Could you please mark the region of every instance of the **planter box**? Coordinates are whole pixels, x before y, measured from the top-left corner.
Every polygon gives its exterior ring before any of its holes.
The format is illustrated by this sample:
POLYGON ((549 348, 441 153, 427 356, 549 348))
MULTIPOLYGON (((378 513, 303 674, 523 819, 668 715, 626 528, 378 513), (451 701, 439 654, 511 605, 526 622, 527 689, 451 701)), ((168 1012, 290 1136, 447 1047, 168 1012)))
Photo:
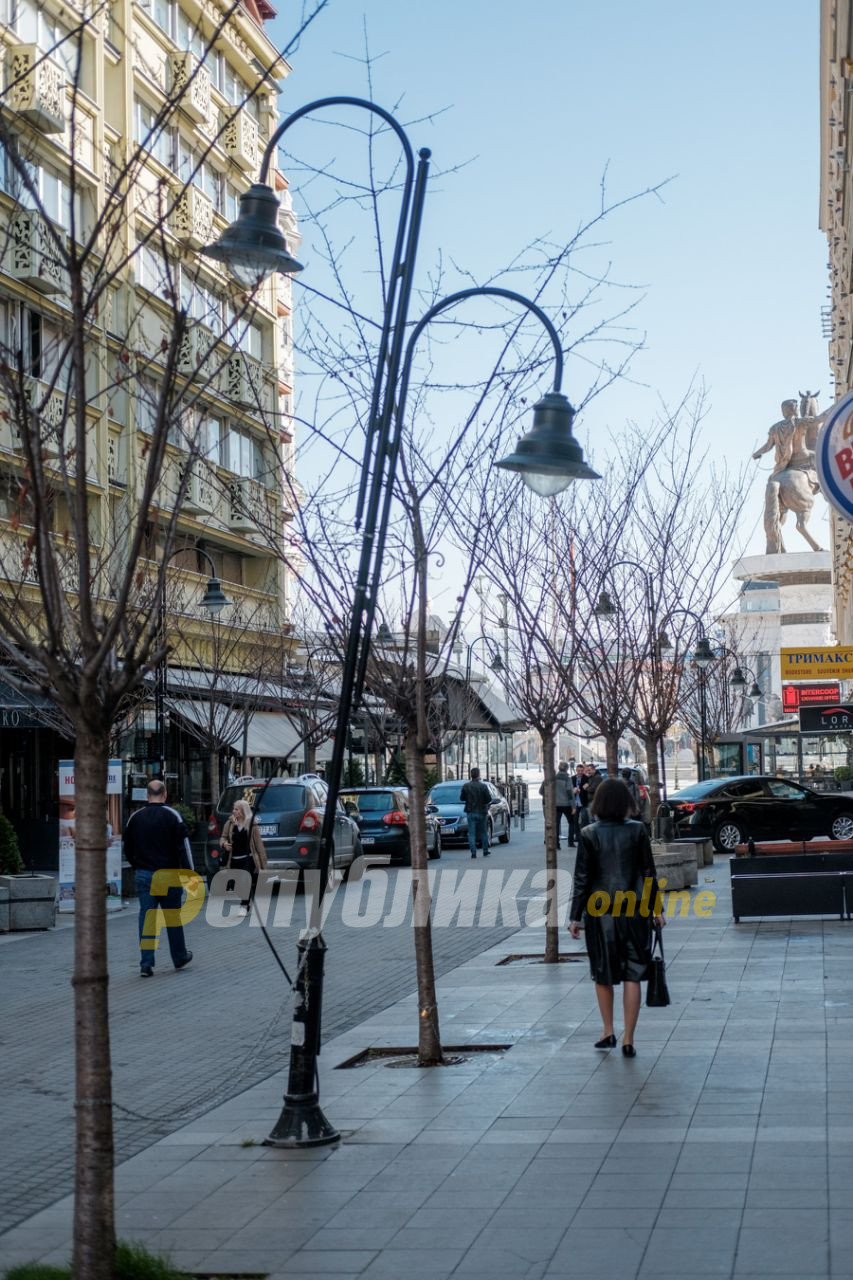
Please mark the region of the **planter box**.
POLYGON ((9 931, 9 890, 4 886, 0 886, 0 932, 4 932, 9 931))
POLYGON ((8 890, 9 929, 13 931, 47 929, 54 927, 57 884, 55 877, 42 875, 23 875, 19 876, 0 876, 0 890, 8 890))
POLYGON ((805 855, 799 853, 771 856, 732 858, 729 863, 732 893, 732 910, 735 924, 744 916, 783 916, 787 917, 832 915, 842 919, 850 919, 853 912, 853 855, 849 852, 805 855))

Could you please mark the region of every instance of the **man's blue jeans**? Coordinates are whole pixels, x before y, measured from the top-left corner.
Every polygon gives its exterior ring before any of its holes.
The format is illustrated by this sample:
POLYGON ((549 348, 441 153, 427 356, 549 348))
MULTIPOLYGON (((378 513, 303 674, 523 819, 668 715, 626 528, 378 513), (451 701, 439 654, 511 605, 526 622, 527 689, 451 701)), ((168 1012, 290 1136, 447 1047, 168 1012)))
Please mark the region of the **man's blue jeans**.
POLYGON ((484 854, 489 851, 487 814, 483 813, 467 813, 469 849, 471 853, 475 854, 478 841, 481 841, 484 854))
MULTIPOLYGON (((176 885, 169 888, 164 896, 152 897, 151 892, 151 884, 155 872, 144 870, 135 870, 135 886, 139 901, 139 935, 141 943, 147 912, 160 907, 173 910, 179 909, 183 903, 184 891, 181 886, 176 885)), ((176 966, 185 961, 189 953, 186 947, 183 928, 180 924, 167 927, 168 942, 172 961, 176 966)), ((140 950, 140 968, 154 967, 156 951, 152 949, 140 950)), ((148 937, 153 933, 149 928, 148 937)))

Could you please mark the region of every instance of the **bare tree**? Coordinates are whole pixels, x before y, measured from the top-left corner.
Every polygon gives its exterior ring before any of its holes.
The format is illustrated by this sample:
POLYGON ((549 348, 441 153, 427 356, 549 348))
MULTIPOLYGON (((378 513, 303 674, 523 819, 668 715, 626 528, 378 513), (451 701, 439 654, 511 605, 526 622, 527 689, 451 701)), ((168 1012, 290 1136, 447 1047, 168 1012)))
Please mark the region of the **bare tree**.
POLYGON ((49 21, 49 47, 20 46, 5 82, 0 130, 11 209, 4 221, 0 250, 13 281, 0 335, 0 443, 9 459, 2 486, 0 652, 21 681, 53 698, 74 729, 75 750, 77 886, 74 970, 76 1153, 74 1274, 87 1280, 107 1280, 113 1273, 114 1232, 112 1102, 107 987, 104 791, 110 742, 116 720, 166 652, 156 605, 164 589, 179 517, 189 495, 202 502, 196 463, 206 455, 201 398, 221 376, 242 377, 243 351, 233 352, 242 327, 251 323, 251 301, 203 287, 191 251, 211 230, 195 185, 214 146, 238 117, 246 97, 260 94, 273 110, 278 59, 222 118, 205 92, 205 58, 233 24, 236 5, 226 7, 211 31, 193 33, 199 56, 164 54, 149 67, 142 28, 112 34, 156 86, 156 107, 140 109, 134 140, 128 120, 124 137, 111 125, 100 153, 87 89, 93 72, 90 32, 115 20, 110 6, 97 4, 82 16, 49 21), (167 154, 185 110, 205 123, 207 141, 198 152, 169 165, 167 154), (60 136, 67 151, 59 172, 43 161, 42 131, 60 136), (219 315, 215 332, 201 321, 219 315))

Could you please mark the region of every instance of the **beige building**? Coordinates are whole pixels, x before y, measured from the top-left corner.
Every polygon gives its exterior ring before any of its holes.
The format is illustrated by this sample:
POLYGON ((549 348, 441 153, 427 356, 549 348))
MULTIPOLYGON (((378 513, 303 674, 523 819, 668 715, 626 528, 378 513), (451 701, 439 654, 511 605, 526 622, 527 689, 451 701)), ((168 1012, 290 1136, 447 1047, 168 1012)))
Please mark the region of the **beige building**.
MULTIPOLYGON (((295 499, 292 422, 293 370, 290 279, 274 276, 248 301, 201 251, 236 217, 240 194, 255 180, 265 144, 278 121, 278 93, 290 70, 265 32, 264 21, 275 14, 265 0, 247 0, 235 7, 212 0, 124 0, 82 8, 52 0, 0 0, 3 119, 0 154, 0 344, 6 366, 19 361, 33 405, 38 405, 46 465, 56 465, 63 448, 63 422, 68 386, 67 282, 52 246, 55 233, 82 245, 107 210, 117 211, 99 227, 99 254, 121 264, 99 303, 86 336, 87 474, 94 546, 115 550, 139 501, 176 308, 186 309, 188 321, 177 355, 177 384, 183 397, 151 506, 145 555, 152 569, 163 557, 165 527, 175 525, 168 603, 176 684, 187 685, 178 668, 203 667, 211 657, 210 620, 201 604, 212 561, 228 601, 218 621, 241 642, 220 647, 232 672, 257 676, 257 645, 269 648, 288 631, 293 585, 280 554, 295 499), (9 153, 25 158, 27 182, 9 153)), ((6 579, 15 554, 21 576, 36 572, 16 532, 12 479, 23 474, 22 446, 11 414, 0 416, 0 550, 6 579)), ((282 226, 294 247, 299 241, 284 177, 273 164, 270 180, 282 198, 282 226)), ((20 796, 39 792, 36 761, 21 763, 20 796)), ((7 735, 0 740, 0 758, 24 749, 7 735)), ((54 517, 57 536, 65 529, 61 496, 54 517)))
MULTIPOLYGON (((853 4, 848 0, 821 0, 820 99, 821 160, 820 169, 820 227, 827 235, 830 293, 824 313, 824 329, 829 342, 829 357, 836 399, 853 389, 853 221, 853 43, 853 4)), ((853 644, 853 525, 830 509, 832 567, 837 641, 841 644, 853 644)))

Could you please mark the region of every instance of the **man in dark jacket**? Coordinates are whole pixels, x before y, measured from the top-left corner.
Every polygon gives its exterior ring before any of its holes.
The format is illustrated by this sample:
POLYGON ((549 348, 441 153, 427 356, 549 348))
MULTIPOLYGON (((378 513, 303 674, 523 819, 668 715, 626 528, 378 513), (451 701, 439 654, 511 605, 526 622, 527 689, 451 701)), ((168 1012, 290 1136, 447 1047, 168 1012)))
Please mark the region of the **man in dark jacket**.
POLYGON ((480 771, 477 767, 470 769, 470 780, 463 785, 460 795, 467 818, 468 838, 471 857, 476 859, 476 848, 478 843, 482 844, 484 858, 490 856, 488 830, 488 812, 491 801, 491 794, 488 788, 480 779, 480 771))
MULTIPOLYGON (((180 885, 173 885, 162 895, 152 896, 151 887, 155 872, 162 870, 194 869, 187 829, 179 813, 166 805, 166 787, 162 780, 156 778, 148 783, 146 806, 132 813, 126 825, 124 835, 124 853, 135 872, 135 883, 139 904, 140 968, 142 977, 152 977, 155 960, 155 949, 149 946, 155 935, 153 916, 146 932, 145 927, 148 914, 160 908, 175 911, 182 906, 183 890, 180 885), (143 948, 143 939, 149 944, 143 948)), ((176 970, 190 964, 193 953, 186 948, 183 928, 180 924, 166 926, 171 957, 176 970)))

